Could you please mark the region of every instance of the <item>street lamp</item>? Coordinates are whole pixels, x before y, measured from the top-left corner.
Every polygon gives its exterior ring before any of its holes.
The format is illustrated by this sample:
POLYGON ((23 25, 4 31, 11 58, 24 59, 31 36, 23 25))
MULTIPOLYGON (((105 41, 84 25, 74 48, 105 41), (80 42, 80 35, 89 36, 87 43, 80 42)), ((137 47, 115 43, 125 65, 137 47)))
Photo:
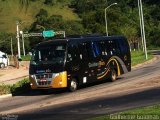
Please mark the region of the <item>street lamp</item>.
POLYGON ((108 33, 107 22, 107 18, 106 13, 107 9, 114 5, 117 5, 117 3, 112 3, 112 4, 105 8, 105 17, 106 29, 106 34, 108 37, 108 33))

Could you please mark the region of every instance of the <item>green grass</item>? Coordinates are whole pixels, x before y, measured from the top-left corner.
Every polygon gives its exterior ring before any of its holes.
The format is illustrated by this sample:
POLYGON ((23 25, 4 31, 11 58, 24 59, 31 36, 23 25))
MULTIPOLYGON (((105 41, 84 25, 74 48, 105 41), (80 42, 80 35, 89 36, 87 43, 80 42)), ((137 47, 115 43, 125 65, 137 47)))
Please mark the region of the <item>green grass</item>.
POLYGON ((160 118, 160 105, 154 105, 156 106, 151 106, 147 107, 139 108, 127 111, 114 114, 110 115, 103 116, 95 118, 89 119, 92 120, 154 120, 152 119, 159 120, 160 118))
POLYGON ((16 95, 19 94, 24 93, 30 90, 29 79, 27 78, 28 79, 24 79, 20 81, 15 84, 11 85, 3 85, 5 84, 0 85, 0 95, 9 94, 13 93, 12 94, 12 95, 16 95))
POLYGON ((22 61, 30 61, 31 57, 31 55, 27 55, 25 56, 20 56, 22 57, 22 61))
MULTIPOLYGON (((145 55, 143 51, 132 51, 131 54, 131 58, 132 66, 136 65, 140 63, 142 63, 146 61, 148 61, 145 59, 145 55)), ((153 58, 153 56, 149 51, 148 56, 148 60, 149 60, 153 58)))
POLYGON ((11 93, 11 86, 7 85, 0 85, 0 95, 7 94, 11 93))
POLYGON ((61 3, 59 3, 55 5, 51 6, 45 5, 43 4, 43 0, 38 0, 35 2, 31 2, 26 12, 26 8, 21 6, 19 3, 19 0, 0 0, 0 32, 8 32, 15 33, 16 31, 16 22, 17 20, 21 20, 22 22, 21 26, 20 24, 20 29, 25 28, 29 26, 34 22, 35 18, 35 16, 39 11, 42 8, 48 11, 49 16, 54 15, 63 15, 61 16, 65 19, 63 20, 79 20, 79 19, 78 15, 74 13, 72 9, 68 8, 68 3, 69 5, 70 0, 69 1, 65 0, 61 3))

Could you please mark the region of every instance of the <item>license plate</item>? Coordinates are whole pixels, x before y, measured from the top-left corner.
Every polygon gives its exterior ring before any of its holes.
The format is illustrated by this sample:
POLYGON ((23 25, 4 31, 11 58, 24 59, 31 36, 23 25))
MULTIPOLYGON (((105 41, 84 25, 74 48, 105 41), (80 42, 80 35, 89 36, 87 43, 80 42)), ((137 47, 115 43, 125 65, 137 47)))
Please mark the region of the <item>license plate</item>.
POLYGON ((47 82, 47 80, 45 79, 40 79, 40 82, 47 82))

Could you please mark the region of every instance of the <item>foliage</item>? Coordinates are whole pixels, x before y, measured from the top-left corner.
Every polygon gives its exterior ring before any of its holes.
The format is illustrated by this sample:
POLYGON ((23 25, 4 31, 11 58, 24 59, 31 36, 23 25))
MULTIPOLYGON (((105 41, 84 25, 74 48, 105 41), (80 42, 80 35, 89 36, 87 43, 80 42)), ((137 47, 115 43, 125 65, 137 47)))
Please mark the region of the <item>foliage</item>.
MULTIPOLYGON (((11 42, 12 40, 13 54, 17 54, 18 49, 17 46, 17 40, 14 34, 10 33, 3 32, 1 33, 0 31, 0 51, 4 52, 11 55, 11 42)), ((29 43, 30 43, 28 39, 25 39, 25 46, 26 52, 29 51, 30 48, 29 43)), ((20 43, 22 46, 22 41, 21 40, 20 43)), ((22 51, 22 47, 21 45, 21 53, 22 51)))
POLYGON ((14 46, 16 46, 16 40, 13 34, 3 32, 2 34, 0 31, 0 51, 2 51, 6 53, 11 54, 11 38, 13 43, 14 48, 13 46, 13 51, 15 51, 16 53, 17 49, 15 48, 18 48, 14 46))
POLYGON ((12 94, 12 95, 25 93, 26 92, 30 90, 30 88, 29 79, 27 78, 28 79, 24 79, 20 81, 15 84, 12 85, 10 90, 12 94))
MULTIPOLYGON (((96 32, 105 33, 104 9, 111 4, 115 2, 119 4, 115 6, 115 5, 109 8, 106 13, 107 15, 108 27, 109 35, 125 35, 128 39, 130 43, 137 42, 141 43, 140 38, 140 34, 139 15, 137 3, 137 1, 127 0, 123 0, 119 1, 115 0, 107 0, 107 2, 104 0, 92 0, 88 1, 84 0, 73 0, 70 7, 75 8, 75 12, 81 17, 83 22, 84 28, 93 33, 96 32)), ((147 41, 147 45, 155 44, 160 46, 160 37, 158 33, 160 32, 160 13, 159 15, 160 9, 159 5, 160 7, 159 1, 155 0, 154 2, 150 0, 143 1, 144 18, 146 34, 147 41)))
MULTIPOLYGON (((140 63, 142 63, 146 61, 148 61, 145 59, 145 55, 143 51, 132 51, 131 54, 131 60, 132 64, 131 62, 132 66, 136 65, 140 63)), ((148 56, 148 60, 149 60, 153 58, 153 56, 149 51, 148 56)))
POLYGON ((56 0, 45 0, 44 4, 53 6, 54 2, 56 2, 56 0))
POLYGON ((15 84, 11 85, 3 85, 5 84, 0 85, 0 95, 7 94, 11 94, 12 92, 12 96, 13 95, 17 94, 15 95, 20 94, 21 94, 29 91, 30 89, 29 79, 27 78, 24 79, 20 81, 15 84))
MULTIPOLYGON (((106 28, 105 19, 105 13, 104 9, 108 6, 115 2, 119 3, 110 7, 106 10, 107 23, 108 27, 108 31, 109 35, 125 35, 128 39, 130 43, 141 43, 141 34, 139 18, 138 4, 137 1, 129 0, 71 0, 39 0, 41 1, 35 0, 18 0, 21 6, 28 8, 28 14, 26 11, 26 16, 31 16, 32 16, 32 20, 28 17, 27 20, 30 20, 32 23, 30 27, 26 27, 29 32, 41 32, 45 29, 46 31, 51 29, 57 31, 62 30, 66 31, 67 35, 80 34, 96 33, 100 33, 105 35, 106 31, 105 26, 106 28), (75 17, 77 15, 80 17, 75 17)), ((147 47, 150 46, 160 46, 160 13, 159 15, 160 9, 160 5, 158 0, 143 0, 143 7, 145 27, 145 31, 147 43, 147 47)), ((38 43, 44 39, 42 38, 38 38, 30 38, 26 43, 27 50, 29 50, 38 43)), ((4 11, 11 9, 6 6, 4 9, 0 10, 0 16, 4 11)), ((22 21, 23 21, 24 16, 20 17, 15 18, 22 21)), ((8 4, 7 1, 2 1, 3 6, 8 4)), ((9 49, 2 48, 9 52, 9 49)), ((22 12, 18 14, 25 14, 22 10, 22 12)), ((0 28, 4 31, 5 27, 0 28)), ((13 16, 19 16, 17 14, 13 16)), ((14 2, 9 2, 12 4, 14 2)), ((14 8, 18 8, 13 6, 12 6, 14 8)), ((2 27, 1 20, 0 22, 2 27)), ((15 25, 14 28, 15 31, 15 25)), ((0 48, 1 49, 2 44, 0 48)))
POLYGON ((27 55, 25 56, 20 56, 22 57, 22 61, 30 61, 31 59, 31 55, 27 55))
POLYGON ((11 88, 9 85, 0 85, 0 95, 7 94, 11 93, 10 87, 11 88))

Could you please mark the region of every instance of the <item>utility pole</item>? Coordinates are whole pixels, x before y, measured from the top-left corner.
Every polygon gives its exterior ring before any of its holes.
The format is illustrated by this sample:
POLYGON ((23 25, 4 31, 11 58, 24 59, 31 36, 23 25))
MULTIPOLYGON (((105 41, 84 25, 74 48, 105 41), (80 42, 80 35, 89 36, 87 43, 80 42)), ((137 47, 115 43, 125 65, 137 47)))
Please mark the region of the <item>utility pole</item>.
POLYGON ((11 52, 13 58, 13 47, 12 36, 11 38, 11 52))
POLYGON ((22 40, 23 50, 23 54, 25 57, 25 50, 24 39, 24 35, 23 31, 20 31, 21 36, 22 34, 22 40))
POLYGON ((144 53, 144 43, 143 34, 142 23, 141 14, 140 1, 138 0, 138 6, 139 12, 140 24, 141 35, 142 43, 141 41, 142 44, 142 48, 144 53))
POLYGON ((143 39, 144 47, 145 57, 147 61, 148 58, 147 51, 146 42, 145 33, 144 22, 143 9, 142 4, 142 0, 139 0, 140 8, 140 16, 142 25, 141 30, 142 28, 143 37, 142 35, 143 39))
POLYGON ((17 28, 17 40, 18 52, 18 57, 20 60, 21 56, 20 45, 19 32, 19 21, 16 22, 17 28))

